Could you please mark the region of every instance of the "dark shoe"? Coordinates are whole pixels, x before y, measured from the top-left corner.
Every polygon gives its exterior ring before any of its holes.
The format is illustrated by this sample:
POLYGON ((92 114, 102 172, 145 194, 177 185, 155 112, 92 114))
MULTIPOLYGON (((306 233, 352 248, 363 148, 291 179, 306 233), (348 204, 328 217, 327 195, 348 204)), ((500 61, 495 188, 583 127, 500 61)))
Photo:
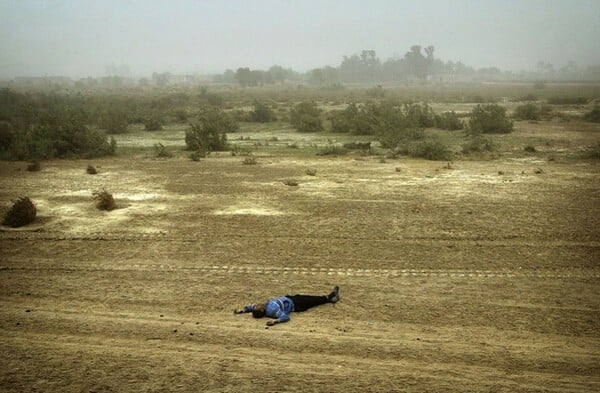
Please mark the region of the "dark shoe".
POLYGON ((334 303, 336 303, 338 300, 339 302, 339 286, 336 285, 328 296, 329 302, 334 303))

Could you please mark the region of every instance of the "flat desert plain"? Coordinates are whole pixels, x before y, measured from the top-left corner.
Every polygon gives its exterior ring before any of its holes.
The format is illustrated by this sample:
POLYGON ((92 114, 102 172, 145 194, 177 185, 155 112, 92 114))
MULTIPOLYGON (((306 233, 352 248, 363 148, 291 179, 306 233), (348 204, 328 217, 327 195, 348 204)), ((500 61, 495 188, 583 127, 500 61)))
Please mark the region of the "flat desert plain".
POLYGON ((529 159, 441 162, 412 159, 383 160, 377 157, 315 157, 257 156, 257 165, 242 165, 242 158, 218 153, 196 163, 182 154, 168 160, 136 155, 92 160, 58 160, 43 163, 40 172, 26 172, 24 162, 0 162, 0 195, 7 208, 17 196, 28 195, 38 207, 36 222, 16 230, 2 226, 0 270, 0 390, 4 392, 80 392, 139 391, 234 392, 242 391, 415 392, 479 391, 484 392, 592 392, 600 389, 600 166, 591 160, 552 161, 529 159), (236 308, 282 294, 326 294, 336 284, 340 286, 341 301, 291 315, 292 321, 266 329, 265 321, 231 313, 236 308), (92 193, 103 188, 112 193, 119 208, 109 212, 95 209, 92 193), (88 163, 99 169, 95 176, 85 173, 88 163), (313 177, 306 174, 307 167, 317 171, 313 177), (283 184, 291 178, 298 186, 283 184))

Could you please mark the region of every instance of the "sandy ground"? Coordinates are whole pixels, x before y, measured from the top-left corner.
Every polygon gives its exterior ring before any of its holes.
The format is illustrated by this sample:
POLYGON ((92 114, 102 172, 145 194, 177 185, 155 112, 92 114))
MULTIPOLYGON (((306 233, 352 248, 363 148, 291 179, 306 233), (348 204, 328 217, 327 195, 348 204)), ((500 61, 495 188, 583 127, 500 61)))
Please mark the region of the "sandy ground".
POLYGON ((600 392, 600 168, 597 163, 580 160, 568 163, 509 160, 455 162, 449 169, 439 162, 342 158, 261 158, 258 165, 241 165, 241 157, 212 157, 195 163, 183 156, 167 160, 138 157, 44 163, 41 172, 26 172, 24 163, 0 163, 0 196, 4 202, 26 194, 39 206, 37 222, 17 231, 4 227, 0 233, 0 347, 0 392, 215 391, 439 392, 458 391, 497 392, 600 392), (273 296, 298 293, 323 294, 335 284, 341 285, 341 302, 297 314, 289 322, 265 330, 265 321, 232 314, 232 309, 273 296), (113 194, 120 209, 108 213, 95 210, 91 192, 103 188, 113 194), (84 173, 89 163, 99 168, 97 176, 84 173), (285 178, 299 181, 297 188, 283 185, 285 178), (307 166, 317 170, 317 176, 306 176, 307 166))

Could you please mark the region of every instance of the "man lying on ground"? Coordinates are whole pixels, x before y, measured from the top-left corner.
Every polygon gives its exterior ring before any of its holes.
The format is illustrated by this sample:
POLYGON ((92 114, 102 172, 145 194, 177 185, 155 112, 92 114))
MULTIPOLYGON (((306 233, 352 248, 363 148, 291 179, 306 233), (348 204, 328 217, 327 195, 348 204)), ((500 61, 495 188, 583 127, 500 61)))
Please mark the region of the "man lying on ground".
POLYGON ((238 309, 234 310, 234 314, 239 314, 251 312, 254 318, 260 318, 265 317, 273 318, 266 322, 267 326, 272 326, 278 323, 283 323, 289 321, 291 312, 302 312, 316 306, 328 303, 336 303, 339 299, 339 286, 335 286, 331 292, 327 295, 318 296, 310 295, 303 295, 297 294, 293 296, 289 295, 270 299, 263 303, 246 305, 243 309, 238 309))

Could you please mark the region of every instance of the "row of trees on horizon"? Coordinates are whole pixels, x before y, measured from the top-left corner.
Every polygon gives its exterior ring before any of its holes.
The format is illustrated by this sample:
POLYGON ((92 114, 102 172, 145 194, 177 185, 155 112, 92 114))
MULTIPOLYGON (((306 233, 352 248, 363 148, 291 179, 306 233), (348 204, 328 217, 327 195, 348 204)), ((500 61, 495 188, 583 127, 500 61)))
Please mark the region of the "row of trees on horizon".
POLYGON ((243 87, 270 85, 280 85, 286 83, 305 84, 335 88, 350 83, 386 84, 401 83, 440 82, 444 83, 481 81, 486 80, 533 80, 544 81, 557 80, 600 81, 600 65, 593 65, 586 68, 578 67, 575 62, 569 61, 564 67, 556 68, 550 62, 539 61, 535 71, 523 71, 516 73, 509 71, 503 71, 496 67, 489 67, 476 69, 459 61, 444 61, 434 56, 434 46, 413 45, 403 56, 395 56, 382 61, 374 50, 366 50, 344 57, 338 66, 326 66, 315 68, 303 73, 276 64, 265 70, 241 67, 236 70, 229 69, 219 75, 179 75, 168 72, 154 73, 150 76, 137 79, 129 77, 129 68, 125 66, 105 66, 106 76, 98 78, 82 78, 75 82, 67 77, 27 77, 15 78, 15 83, 23 85, 47 84, 62 85, 75 85, 75 87, 89 87, 152 86, 193 85, 205 84, 209 81, 226 84, 237 84, 243 87))

